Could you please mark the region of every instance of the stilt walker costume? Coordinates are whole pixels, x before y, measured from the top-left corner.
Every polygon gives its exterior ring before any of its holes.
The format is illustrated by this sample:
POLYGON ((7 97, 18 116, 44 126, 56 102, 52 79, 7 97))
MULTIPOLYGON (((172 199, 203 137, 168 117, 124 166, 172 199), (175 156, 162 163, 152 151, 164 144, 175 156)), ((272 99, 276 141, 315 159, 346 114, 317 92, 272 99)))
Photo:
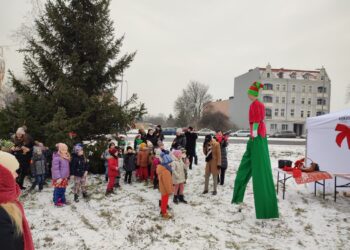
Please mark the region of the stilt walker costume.
POLYGON ((243 202, 244 195, 247 184, 252 176, 253 182, 253 187, 256 217, 258 219, 278 218, 279 216, 276 193, 275 191, 272 174, 268 147, 266 135, 266 129, 264 121, 265 117, 265 105, 257 99, 260 89, 263 88, 263 84, 259 82, 254 82, 248 90, 248 96, 252 101, 249 111, 249 119, 251 136, 247 144, 246 150, 243 156, 235 179, 232 203, 238 204, 243 202))

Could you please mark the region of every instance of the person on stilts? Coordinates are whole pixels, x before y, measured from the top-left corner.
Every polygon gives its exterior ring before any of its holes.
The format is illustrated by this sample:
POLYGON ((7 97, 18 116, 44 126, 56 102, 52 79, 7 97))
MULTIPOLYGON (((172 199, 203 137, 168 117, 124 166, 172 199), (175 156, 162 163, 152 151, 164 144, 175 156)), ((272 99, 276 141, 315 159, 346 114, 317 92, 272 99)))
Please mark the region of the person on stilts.
POLYGON ((264 122, 265 116, 265 107, 263 103, 258 100, 259 90, 263 88, 263 84, 259 82, 254 82, 248 90, 248 97, 252 102, 249 111, 249 119, 251 136, 247 144, 247 147, 240 164, 235 181, 233 194, 232 203, 239 204, 243 202, 246 186, 252 176, 253 182, 253 187, 256 217, 258 219, 263 219, 278 218, 279 214, 275 189, 272 175, 270 159, 266 134, 266 127, 264 122))

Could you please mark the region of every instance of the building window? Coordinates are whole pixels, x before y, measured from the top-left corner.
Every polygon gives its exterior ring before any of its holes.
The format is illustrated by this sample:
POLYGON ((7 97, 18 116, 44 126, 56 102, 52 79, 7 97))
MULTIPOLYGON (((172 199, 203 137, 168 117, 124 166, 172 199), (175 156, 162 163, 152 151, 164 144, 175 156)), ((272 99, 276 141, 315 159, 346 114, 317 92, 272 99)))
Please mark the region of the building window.
POLYGON ((321 80, 324 80, 324 76, 321 76, 321 80))
POLYGON ((296 88, 296 86, 294 85, 292 85, 292 91, 295 92, 296 88))
POLYGON ((281 115, 283 118, 285 114, 285 110, 283 109, 281 109, 281 115))
POLYGON ((279 110, 280 109, 275 109, 275 114, 274 114, 276 118, 278 116, 279 110))
POLYGON ((283 78, 283 72, 280 72, 277 74, 279 78, 283 78))
POLYGON ((282 131, 287 131, 288 129, 288 124, 282 124, 282 131))
POLYGON ((297 73, 293 72, 290 74, 290 78, 295 79, 296 79, 296 74, 297 73))
POLYGON ((318 93, 326 93, 326 88, 321 86, 322 87, 318 87, 317 90, 318 93))
POLYGON ((301 113, 300 117, 301 116, 302 119, 304 116, 304 111, 302 109, 301 113))
POLYGON ((267 90, 273 90, 273 85, 269 83, 265 83, 267 84, 264 84, 264 89, 267 90))
POLYGON ((309 73, 305 73, 303 76, 304 79, 307 80, 309 79, 310 74, 309 73))
POLYGON ((271 124, 270 127, 271 130, 276 130, 277 128, 277 124, 271 124))
POLYGON ((294 117, 294 109, 291 109, 290 112, 291 117, 294 117))
POLYGON ((312 93, 312 86, 309 86, 309 92, 312 93))
POLYGON ((301 100, 301 104, 305 104, 305 98, 302 98, 301 100))
POLYGON ((265 114, 267 119, 271 119, 272 117, 272 113, 271 109, 267 108, 265 110, 265 114))
POLYGON ((282 98, 282 103, 285 103, 285 99, 287 98, 283 97, 282 98))
POLYGON ((302 92, 305 93, 306 87, 304 86, 302 86, 302 92))
POLYGON ((295 97, 292 97, 291 99, 291 103, 294 104, 295 104, 295 97))
POLYGON ((307 117, 310 117, 311 113, 311 111, 307 111, 307 117))
POLYGON ((281 87, 283 88, 282 91, 286 91, 286 85, 285 84, 281 87))
POLYGON ((326 105, 326 100, 321 98, 318 98, 317 101, 317 105, 326 105))
POLYGON ((280 85, 278 83, 276 86, 276 90, 279 91, 280 89, 280 85))
POLYGON ((277 95, 276 99, 276 103, 279 103, 279 97, 277 95))
POLYGON ((263 102, 266 103, 272 103, 272 97, 270 96, 263 96, 263 102))
POLYGON ((270 78, 270 73, 267 73, 267 78, 270 78))
POLYGON ((326 113, 322 111, 318 111, 316 114, 316 116, 324 115, 326 113))
POLYGON ((308 105, 311 105, 311 98, 308 98, 308 105))

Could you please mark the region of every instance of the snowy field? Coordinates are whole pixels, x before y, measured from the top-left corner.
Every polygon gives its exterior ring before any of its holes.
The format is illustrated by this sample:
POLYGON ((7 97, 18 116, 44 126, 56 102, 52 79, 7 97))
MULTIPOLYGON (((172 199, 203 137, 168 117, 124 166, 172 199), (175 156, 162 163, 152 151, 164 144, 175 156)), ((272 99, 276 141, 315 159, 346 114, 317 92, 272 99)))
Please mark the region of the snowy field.
MULTIPOLYGON (((245 148, 245 144, 229 145, 229 164, 225 186, 218 186, 218 195, 213 197, 210 193, 202 196, 204 185, 204 156, 199 152, 199 165, 189 172, 189 177, 185 190, 185 196, 189 203, 176 205, 170 202, 171 212, 175 215, 174 219, 165 222, 159 215, 158 200, 160 196, 159 192, 141 183, 135 182, 131 185, 122 184, 122 188, 114 195, 107 198, 104 195, 106 184, 102 176, 89 176, 89 189, 90 199, 86 202, 82 200, 78 203, 73 203, 73 196, 70 185, 67 191, 68 197, 72 204, 62 208, 54 208, 52 201, 52 188, 46 188, 42 193, 24 194, 22 198, 28 219, 31 225, 36 249, 92 249, 215 249, 349 249, 350 237, 350 199, 339 194, 339 198, 335 204, 332 195, 328 194, 324 201, 319 194, 316 198, 304 185, 298 186, 290 179, 288 183, 285 201, 279 196, 280 219, 267 221, 266 225, 262 226, 260 221, 255 219, 255 215, 251 181, 248 185, 245 200, 245 207, 241 213, 237 212, 237 208, 231 203, 233 184, 236 171, 245 148)), ((286 146, 270 145, 270 152, 273 168, 277 166, 277 159, 290 159, 294 160, 303 156, 305 150, 304 146, 286 146)), ((202 144, 198 144, 199 150, 202 144)))

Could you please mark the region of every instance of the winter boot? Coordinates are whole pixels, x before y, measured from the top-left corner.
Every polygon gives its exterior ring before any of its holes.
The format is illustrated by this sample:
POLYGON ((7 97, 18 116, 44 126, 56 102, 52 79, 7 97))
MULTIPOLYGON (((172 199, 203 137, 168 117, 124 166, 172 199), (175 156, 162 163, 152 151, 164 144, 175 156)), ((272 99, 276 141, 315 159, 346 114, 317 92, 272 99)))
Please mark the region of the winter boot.
POLYGON ((87 193, 85 192, 82 193, 84 199, 87 199, 88 197, 87 193))
POLYGON ((203 194, 207 194, 208 192, 208 190, 205 190, 201 193, 203 194))
POLYGON ((162 218, 166 220, 171 219, 173 216, 169 213, 164 213, 166 214, 162 214, 162 218))
POLYGON ((179 203, 178 196, 176 195, 174 195, 173 201, 176 205, 177 204, 179 203))
POLYGON ((213 195, 217 195, 217 191, 213 191, 212 194, 213 195))
POLYGON ((198 159, 197 154, 194 158, 194 161, 195 165, 198 165, 198 159))
POLYGON ((184 195, 179 195, 179 202, 186 204, 189 203, 184 199, 184 195))
POLYGON ((79 195, 78 194, 74 194, 74 200, 75 202, 79 202, 79 195))

